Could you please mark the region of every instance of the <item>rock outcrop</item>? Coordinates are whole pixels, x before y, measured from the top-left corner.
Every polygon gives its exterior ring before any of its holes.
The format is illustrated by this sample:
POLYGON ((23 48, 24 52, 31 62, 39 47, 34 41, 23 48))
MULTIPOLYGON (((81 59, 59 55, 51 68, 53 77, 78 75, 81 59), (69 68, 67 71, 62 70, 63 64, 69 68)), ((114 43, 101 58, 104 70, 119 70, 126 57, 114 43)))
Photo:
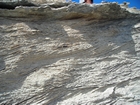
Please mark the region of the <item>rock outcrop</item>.
POLYGON ((55 4, 45 4, 38 7, 16 7, 16 9, 10 10, 4 9, 0 9, 0 104, 3 105, 139 105, 140 103, 140 30, 140 15, 138 12, 128 11, 127 9, 121 8, 118 4, 114 3, 94 5, 67 3, 59 3, 55 4))
POLYGON ((0 10, 1 14, 0 15, 1 17, 5 17, 22 18, 39 18, 43 18, 51 20, 69 19, 85 18, 92 19, 108 19, 106 20, 113 19, 117 19, 126 18, 135 17, 136 13, 134 14, 129 12, 125 9, 120 7, 121 6, 115 3, 111 3, 99 5, 91 4, 92 5, 84 4, 66 3, 49 3, 47 4, 43 4, 37 7, 35 6, 30 7, 20 6, 17 7, 13 10, 6 10, 4 9, 0 10))
POLYGON ((11 2, 13 1, 9 2, 1 2, 0 0, 0 9, 14 9, 18 6, 37 6, 37 4, 33 4, 32 2, 24 1, 19 1, 11 2))
POLYGON ((63 3, 67 1, 65 0, 27 0, 30 2, 37 4, 50 3, 55 3, 59 2, 62 3, 63 1, 63 3))

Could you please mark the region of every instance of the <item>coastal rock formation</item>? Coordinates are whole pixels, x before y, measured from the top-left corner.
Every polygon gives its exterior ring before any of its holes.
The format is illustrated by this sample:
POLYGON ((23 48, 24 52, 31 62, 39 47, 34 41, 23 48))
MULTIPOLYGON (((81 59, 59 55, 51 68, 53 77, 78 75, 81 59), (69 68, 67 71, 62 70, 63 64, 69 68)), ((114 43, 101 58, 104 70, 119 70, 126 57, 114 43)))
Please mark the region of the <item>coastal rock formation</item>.
POLYGON ((85 4, 65 3, 58 3, 54 4, 43 4, 37 7, 26 7, 20 6, 12 10, 0 9, 0 104, 3 105, 139 105, 140 103, 140 15, 138 10, 134 12, 120 7, 120 5, 113 3, 96 5, 94 4, 89 5, 85 4))

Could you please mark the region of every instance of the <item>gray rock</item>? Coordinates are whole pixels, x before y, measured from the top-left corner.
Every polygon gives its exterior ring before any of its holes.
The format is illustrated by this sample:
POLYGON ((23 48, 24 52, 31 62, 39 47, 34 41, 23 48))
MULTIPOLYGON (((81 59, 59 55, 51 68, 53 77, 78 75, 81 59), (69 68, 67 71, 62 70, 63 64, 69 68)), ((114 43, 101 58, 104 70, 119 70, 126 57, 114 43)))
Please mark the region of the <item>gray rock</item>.
POLYGON ((0 104, 3 105, 122 105, 139 105, 140 101, 140 39, 140 21, 138 12, 130 12, 125 9, 123 9, 118 5, 113 3, 109 4, 95 5, 63 3, 58 3, 56 7, 55 4, 45 4, 38 7, 26 7, 20 6, 13 10, 0 9, 0 83, 0 104))
POLYGON ((128 12, 126 9, 122 8, 116 3, 108 3, 99 5, 91 4, 92 5, 84 4, 66 3, 58 3, 54 4, 50 3, 49 5, 49 3, 45 5, 41 5, 37 7, 34 6, 30 7, 21 6, 17 7, 13 10, 0 9, 1 14, 0 15, 2 17, 16 17, 25 18, 31 18, 35 17, 39 19, 41 18, 41 19, 43 18, 51 20, 55 19, 68 19, 81 18, 98 19, 109 19, 107 20, 114 19, 118 19, 125 18, 136 17, 134 16, 138 13, 139 15, 139 12, 133 13, 128 12))

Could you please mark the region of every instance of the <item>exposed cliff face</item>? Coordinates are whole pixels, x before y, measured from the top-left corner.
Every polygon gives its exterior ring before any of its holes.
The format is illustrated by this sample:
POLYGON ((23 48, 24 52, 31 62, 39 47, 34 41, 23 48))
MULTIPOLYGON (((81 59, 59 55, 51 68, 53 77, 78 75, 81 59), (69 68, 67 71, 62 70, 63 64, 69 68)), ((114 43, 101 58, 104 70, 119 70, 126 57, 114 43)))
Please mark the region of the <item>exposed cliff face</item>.
POLYGON ((50 4, 39 7, 27 8, 29 7, 18 7, 14 10, 0 10, 0 62, 0 104, 7 105, 74 105, 126 105, 139 105, 140 101, 140 39, 140 21, 138 12, 132 13, 124 9, 120 8, 120 6, 116 4, 93 5, 79 4, 67 4, 64 7, 64 4, 50 4))

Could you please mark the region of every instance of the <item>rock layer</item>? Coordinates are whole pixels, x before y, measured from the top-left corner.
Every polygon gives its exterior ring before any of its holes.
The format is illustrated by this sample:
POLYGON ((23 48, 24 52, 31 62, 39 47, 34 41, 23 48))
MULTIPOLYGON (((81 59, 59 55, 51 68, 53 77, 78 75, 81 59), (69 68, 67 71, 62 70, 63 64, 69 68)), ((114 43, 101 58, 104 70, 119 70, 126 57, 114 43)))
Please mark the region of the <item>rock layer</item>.
POLYGON ((122 105, 139 105, 140 101, 140 65, 140 23, 139 14, 130 13, 126 10, 121 8, 118 4, 112 4, 97 5, 75 4, 68 4, 64 6, 57 5, 55 9, 53 4, 47 6, 43 5, 40 7, 26 8, 28 7, 18 7, 14 10, 0 10, 0 76, 0 104, 5 105, 122 105))
POLYGON ((96 5, 98 4, 90 4, 92 5, 84 4, 66 3, 49 3, 47 4, 43 4, 37 7, 32 6, 32 7, 19 6, 17 7, 13 10, 9 10, 1 9, 0 12, 1 12, 0 16, 3 17, 23 18, 34 18, 32 19, 36 18, 38 19, 43 18, 51 20, 69 19, 87 18, 90 19, 108 19, 106 20, 112 19, 116 19, 127 18, 136 17, 137 15, 133 13, 128 12, 126 9, 122 8, 116 3, 111 3, 96 5))

